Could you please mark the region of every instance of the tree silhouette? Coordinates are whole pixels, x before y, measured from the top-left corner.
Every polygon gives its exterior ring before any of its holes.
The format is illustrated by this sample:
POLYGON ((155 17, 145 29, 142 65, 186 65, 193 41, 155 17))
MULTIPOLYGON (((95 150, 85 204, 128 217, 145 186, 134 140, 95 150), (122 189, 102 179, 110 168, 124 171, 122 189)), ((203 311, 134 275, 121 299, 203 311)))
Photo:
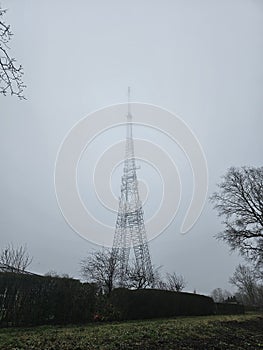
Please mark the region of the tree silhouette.
POLYGON ((82 259, 80 263, 81 267, 81 274, 84 279, 90 283, 95 283, 98 287, 102 289, 105 294, 109 295, 113 289, 116 285, 116 282, 118 274, 118 262, 117 258, 113 256, 110 249, 104 248, 100 251, 95 251, 90 253, 86 258, 82 259))
POLYGON ((25 271, 27 267, 31 264, 33 259, 29 254, 27 251, 26 246, 24 246, 14 247, 13 244, 8 244, 0 253, 0 271, 6 271, 20 273, 25 271))
POLYGON ((9 53, 10 49, 8 45, 13 33, 11 32, 10 25, 7 25, 4 20, 4 16, 7 11, 0 6, 0 94, 7 95, 7 94, 16 95, 18 98, 23 99, 25 98, 23 94, 25 86, 22 81, 23 73, 23 67, 17 64, 16 59, 12 57, 9 53))
POLYGON ((262 298, 263 295, 262 290, 262 286, 257 284, 257 277, 254 271, 250 267, 243 265, 239 264, 235 270, 233 276, 230 278, 229 282, 234 285, 238 288, 238 292, 241 297, 242 300, 245 304, 252 305, 258 304, 262 298))
POLYGON ((254 263, 258 269, 263 268, 263 167, 256 168, 254 167, 249 167, 235 168, 233 167, 228 170, 222 181, 218 186, 220 190, 212 195, 211 199, 220 216, 224 217, 225 230, 221 233, 217 234, 217 238, 228 243, 232 250, 238 250, 241 254, 254 263))

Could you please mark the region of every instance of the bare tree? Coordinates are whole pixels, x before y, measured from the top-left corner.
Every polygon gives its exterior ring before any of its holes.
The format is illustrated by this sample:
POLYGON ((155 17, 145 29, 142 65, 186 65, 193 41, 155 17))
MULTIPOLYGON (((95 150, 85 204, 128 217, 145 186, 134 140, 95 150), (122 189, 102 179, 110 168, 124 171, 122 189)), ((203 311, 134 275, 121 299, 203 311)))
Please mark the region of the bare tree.
POLYGON ((94 283, 100 288, 108 295, 110 294, 113 289, 117 285, 118 273, 118 262, 117 258, 113 255, 111 250, 106 248, 102 248, 104 249, 100 251, 95 251, 91 253, 85 258, 81 262, 81 275, 87 282, 94 283))
POLYGON ((216 302, 221 303, 226 302, 230 297, 231 299, 232 295, 229 291, 221 289, 222 288, 216 288, 211 292, 211 296, 215 303, 216 302))
POLYGON ((211 200, 215 204, 214 208, 217 209, 219 216, 224 217, 225 230, 221 233, 217 234, 217 238, 228 243, 232 250, 238 250, 244 256, 251 261, 259 268, 263 268, 263 167, 256 168, 254 167, 249 167, 235 168, 233 167, 228 170, 222 181, 218 186, 220 190, 212 195, 211 200))
POLYGON ((159 279, 156 284, 156 288, 162 290, 168 290, 168 286, 166 282, 167 281, 165 281, 161 279, 159 279))
POLYGON ((25 86, 22 81, 23 73, 23 69, 21 65, 17 65, 16 59, 10 56, 8 44, 13 34, 10 29, 10 25, 7 25, 4 20, 4 16, 7 10, 2 9, 0 5, 0 94, 6 95, 9 94, 18 96, 21 100, 25 98, 23 94, 25 86))
POLYGON ((167 281, 163 278, 162 274, 158 271, 155 281, 155 288, 162 290, 166 290, 170 289, 168 287, 167 281))
POLYGON ((29 254, 27 250, 26 246, 24 246, 14 247, 12 243, 10 243, 3 249, 2 250, 0 254, 0 270, 5 271, 16 272, 20 273, 25 271, 27 267, 31 264, 33 259, 29 254))
POLYGON ((177 275, 174 271, 172 274, 168 273, 166 273, 166 278, 162 278, 158 273, 157 275, 156 282, 155 287, 162 290, 167 290, 180 292, 181 291, 185 288, 187 284, 183 276, 181 275, 177 275))
POLYGON ((247 266, 239 264, 236 269, 233 275, 229 280, 231 284, 235 285, 238 289, 239 294, 242 295, 243 300, 242 301, 247 304, 251 305, 255 305, 257 301, 258 288, 257 283, 257 279, 253 269, 247 266))
POLYGON ((136 262, 137 261, 132 261, 128 268, 127 275, 127 281, 126 279, 125 284, 128 288, 137 289, 144 289, 149 287, 152 288, 156 285, 158 278, 159 280, 159 276, 158 272, 159 268, 153 268, 152 276, 148 276, 146 272, 141 269, 136 262))
POLYGON ((166 274, 167 283, 166 281, 167 288, 168 290, 180 292, 181 291, 185 288, 186 284, 186 282, 183 276, 181 275, 177 275, 175 272, 171 274, 169 273, 166 274))

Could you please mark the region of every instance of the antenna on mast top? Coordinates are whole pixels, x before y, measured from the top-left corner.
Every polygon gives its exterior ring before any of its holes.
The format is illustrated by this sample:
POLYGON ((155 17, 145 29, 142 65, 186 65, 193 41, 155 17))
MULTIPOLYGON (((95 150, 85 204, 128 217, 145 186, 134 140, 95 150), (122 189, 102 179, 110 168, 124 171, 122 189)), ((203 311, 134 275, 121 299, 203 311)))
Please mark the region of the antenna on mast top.
POLYGON ((128 90, 128 113, 127 117, 129 118, 133 117, 131 115, 130 100, 130 94, 131 90, 129 85, 128 90))

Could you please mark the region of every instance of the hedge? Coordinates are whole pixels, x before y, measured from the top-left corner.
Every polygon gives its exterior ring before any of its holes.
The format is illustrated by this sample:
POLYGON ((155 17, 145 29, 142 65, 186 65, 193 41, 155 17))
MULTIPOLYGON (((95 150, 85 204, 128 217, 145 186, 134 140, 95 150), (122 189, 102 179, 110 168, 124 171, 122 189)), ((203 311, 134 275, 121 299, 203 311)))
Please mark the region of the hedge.
POLYGON ((95 304, 95 290, 94 286, 87 284, 82 284, 80 281, 69 278, 64 278, 45 276, 29 275, 5 272, 0 274, 0 326, 22 326, 46 324, 60 324, 84 322, 90 321, 93 319, 95 304))
POLYGON ((183 315, 187 316, 194 315, 209 315, 214 314, 215 311, 213 299, 209 297, 201 295, 182 292, 176 292, 163 290, 149 289, 136 290, 120 289, 116 289, 111 293, 110 301, 118 312, 122 320, 135 319, 143 319, 169 317, 183 315))
POLYGON ((218 314, 226 315, 231 314, 244 314, 245 310, 244 309, 244 305, 236 303, 215 303, 215 313, 218 314))
POLYGON ((113 290, 109 298, 98 292, 95 285, 87 284, 71 278, 64 278, 0 272, 0 326, 32 326, 44 324, 64 324, 83 323, 97 320, 102 321, 143 319, 173 317, 182 315, 187 316, 221 314, 233 314, 244 313, 243 305, 232 303, 214 303, 212 298, 197 294, 152 289, 130 290, 121 288, 113 290))

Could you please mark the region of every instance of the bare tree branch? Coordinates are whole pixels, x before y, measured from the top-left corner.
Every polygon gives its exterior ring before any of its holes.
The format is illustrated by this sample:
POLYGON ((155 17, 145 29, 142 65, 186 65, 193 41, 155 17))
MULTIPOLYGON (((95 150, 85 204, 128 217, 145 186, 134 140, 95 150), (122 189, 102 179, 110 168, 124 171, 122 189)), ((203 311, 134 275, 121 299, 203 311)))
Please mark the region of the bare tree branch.
POLYGON ((211 297, 213 298, 214 302, 222 303, 227 301, 228 299, 232 297, 232 295, 229 291, 225 290, 223 290, 220 288, 215 288, 211 293, 211 297))
POLYGON ((152 278, 149 279, 149 277, 146 272, 147 271, 142 271, 142 270, 136 263, 136 261, 132 261, 128 268, 127 274, 127 278, 125 282, 125 283, 128 288, 137 289, 153 288, 155 285, 158 278, 158 269, 160 268, 154 268, 153 270, 153 274, 152 278))
POLYGON ((15 58, 11 57, 8 52, 9 50, 8 44, 13 34, 12 33, 9 25, 5 24, 3 18, 6 11, 0 7, 0 94, 3 94, 5 96, 9 93, 16 96, 21 99, 25 99, 24 94, 23 95, 25 86, 22 80, 23 76, 23 69, 21 65, 17 65, 15 58))
POLYGON ((214 208, 218 211, 219 216, 225 217, 223 223, 226 226, 224 231, 216 235, 217 238, 228 243, 232 250, 239 250, 240 253, 255 264, 259 268, 263 266, 263 167, 256 168, 254 167, 247 167, 237 168, 231 167, 223 178, 223 180, 218 186, 219 190, 212 195, 211 200, 214 204, 214 208))
POLYGON ((113 255, 110 249, 103 248, 103 250, 93 252, 81 261, 81 275, 87 282, 94 283, 100 288, 108 295, 110 294, 113 289, 116 285, 118 276, 118 260, 113 255))
POLYGON ((14 247, 12 243, 10 243, 3 249, 2 250, 0 254, 0 263, 3 267, 2 269, 0 265, 0 270, 4 271, 17 272, 17 273, 24 272, 28 266, 32 263, 33 258, 31 257, 27 251, 27 250, 26 246, 24 246, 14 247))
POLYGON ((243 296, 242 297, 242 301, 249 305, 254 305, 258 304, 259 299, 261 299, 261 295, 260 295, 262 292, 261 288, 262 287, 257 284, 257 277, 254 271, 250 267, 243 265, 239 264, 236 269, 233 275, 230 279, 229 282, 234 285, 238 288, 238 293, 243 296))
POLYGON ((183 276, 181 275, 177 275, 175 272, 171 274, 169 273, 166 274, 167 278, 167 282, 168 290, 180 292, 181 291, 185 288, 186 284, 186 282, 183 276))

